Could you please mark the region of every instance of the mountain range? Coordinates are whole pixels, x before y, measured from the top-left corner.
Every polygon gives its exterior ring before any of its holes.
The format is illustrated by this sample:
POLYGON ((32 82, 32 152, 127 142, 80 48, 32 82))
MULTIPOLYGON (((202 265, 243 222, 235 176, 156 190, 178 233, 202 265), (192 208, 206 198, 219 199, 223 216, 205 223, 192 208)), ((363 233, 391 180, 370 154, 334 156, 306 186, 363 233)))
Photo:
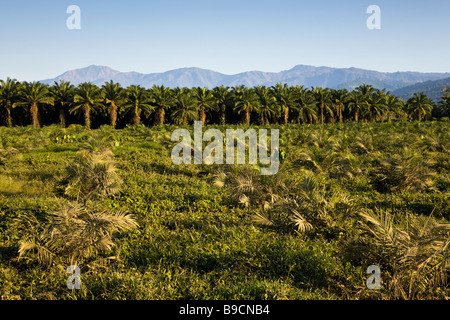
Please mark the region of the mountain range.
MULTIPOLYGON (((392 92, 407 87, 415 88, 423 83, 430 87, 434 87, 434 81, 442 81, 435 86, 450 84, 450 73, 395 72, 391 73, 355 68, 345 68, 317 67, 305 65, 297 65, 291 69, 278 72, 249 71, 231 75, 224 74, 210 70, 198 68, 182 68, 160 73, 153 73, 147 74, 135 72, 121 72, 106 66, 91 65, 87 67, 68 71, 54 78, 42 80, 40 82, 51 84, 55 81, 64 80, 76 85, 83 82, 91 82, 100 86, 106 82, 112 80, 119 83, 124 87, 134 84, 149 88, 154 84, 169 87, 205 87, 246 85, 248 87, 253 87, 259 85, 271 86, 277 83, 286 83, 290 85, 302 85, 309 88, 318 86, 336 89, 341 88, 352 90, 361 84, 369 84, 380 89, 384 88, 392 92)), ((402 90, 400 96, 408 99, 409 90, 402 90)))
POLYGON ((430 81, 421 82, 416 84, 404 87, 393 91, 392 94, 400 97, 406 100, 410 98, 414 93, 423 92, 431 99, 437 102, 442 99, 442 89, 446 88, 446 87, 450 88, 450 78, 443 79, 430 81))

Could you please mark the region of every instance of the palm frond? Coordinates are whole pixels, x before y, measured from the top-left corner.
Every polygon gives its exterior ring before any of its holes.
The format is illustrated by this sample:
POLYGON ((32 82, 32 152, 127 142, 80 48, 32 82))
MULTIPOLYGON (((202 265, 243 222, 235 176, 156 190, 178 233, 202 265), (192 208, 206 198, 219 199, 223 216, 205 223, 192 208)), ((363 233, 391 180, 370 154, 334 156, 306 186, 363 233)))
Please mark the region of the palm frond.
POLYGON ((105 148, 98 151, 94 151, 90 152, 84 151, 80 153, 79 161, 69 164, 66 168, 68 184, 65 190, 65 194, 70 197, 78 199, 81 198, 87 198, 103 197, 117 194, 120 190, 122 180, 118 174, 111 150, 105 148))
POLYGON ((53 260, 54 254, 44 246, 37 242, 32 238, 30 237, 19 241, 19 259, 26 257, 32 259, 36 259, 40 263, 44 265, 50 265, 53 260))
POLYGON ((293 213, 290 217, 290 218, 299 232, 305 232, 309 231, 313 229, 313 225, 306 220, 298 211, 294 210, 291 212, 293 213))
POLYGON ((30 259, 35 259, 41 263, 46 264, 50 264, 55 257, 66 259, 71 263, 78 260, 90 258, 101 252, 112 251, 114 246, 113 237, 115 233, 125 231, 130 231, 139 227, 133 216, 124 211, 110 212, 103 210, 91 210, 79 204, 65 204, 59 209, 48 214, 47 222, 39 228, 34 228, 28 236, 20 241, 19 258, 27 257, 30 259))
POLYGON ((253 215, 252 216, 252 221, 260 225, 267 226, 273 226, 275 225, 274 222, 269 219, 266 215, 261 212, 257 212, 253 215))

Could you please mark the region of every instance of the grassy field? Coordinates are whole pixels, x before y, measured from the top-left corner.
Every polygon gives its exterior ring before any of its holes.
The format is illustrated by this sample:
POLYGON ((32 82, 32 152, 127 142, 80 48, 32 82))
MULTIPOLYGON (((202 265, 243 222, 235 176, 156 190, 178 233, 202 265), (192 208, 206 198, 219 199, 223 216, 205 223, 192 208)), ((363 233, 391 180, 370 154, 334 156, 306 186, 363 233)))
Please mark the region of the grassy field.
POLYGON ((278 175, 262 177, 255 166, 174 165, 169 154, 175 143, 169 140, 175 126, 161 126, 150 128, 139 126, 116 130, 106 126, 96 130, 87 130, 79 126, 63 129, 53 126, 36 129, 29 127, 0 128, 0 299, 442 299, 450 296, 447 284, 450 206, 450 127, 448 121, 422 122, 363 123, 269 126, 280 130, 281 167, 278 175), (381 268, 381 290, 371 290, 366 287, 367 267, 375 264, 381 268), (79 265, 81 272, 82 289, 67 289, 68 265, 79 265))

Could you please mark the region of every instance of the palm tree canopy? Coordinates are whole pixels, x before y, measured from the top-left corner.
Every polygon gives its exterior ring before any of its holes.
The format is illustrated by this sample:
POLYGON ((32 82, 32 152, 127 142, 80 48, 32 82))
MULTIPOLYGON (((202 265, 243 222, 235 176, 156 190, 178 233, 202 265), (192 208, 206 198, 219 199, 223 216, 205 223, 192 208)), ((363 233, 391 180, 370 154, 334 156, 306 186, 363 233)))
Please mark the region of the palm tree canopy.
POLYGON ((271 89, 264 86, 255 86, 255 93, 260 101, 256 106, 257 111, 261 115, 263 120, 266 121, 271 117, 279 113, 279 107, 276 100, 275 96, 273 96, 271 89))
POLYGON ((8 77, 6 81, 2 80, 0 80, 0 106, 14 108, 19 100, 19 94, 20 84, 16 79, 12 79, 8 77))
POLYGON ((177 95, 174 104, 174 110, 171 114, 174 121, 178 124, 186 124, 191 121, 198 119, 198 114, 195 102, 192 96, 189 91, 181 89, 177 95))
POLYGON ((119 83, 115 83, 111 80, 110 82, 105 82, 105 83, 102 87, 102 96, 107 104, 111 104, 112 103, 116 104, 120 103, 124 101, 126 97, 126 93, 124 89, 121 87, 119 83))
POLYGON ((422 92, 418 93, 414 93, 413 97, 412 97, 407 101, 408 109, 412 116, 417 116, 420 122, 420 120, 430 115, 434 106, 433 102, 427 95, 422 92))
POLYGON ((346 89, 339 89, 337 90, 333 90, 331 93, 331 97, 334 103, 339 104, 344 104, 348 102, 349 98, 349 91, 346 89))
POLYGON ((367 96, 363 104, 364 107, 363 112, 367 117, 371 119, 374 117, 379 116, 383 113, 385 106, 384 91, 382 92, 376 90, 371 93, 371 94, 367 96))
POLYGON ((291 89, 287 84, 283 84, 279 83, 274 86, 271 87, 271 89, 276 100, 276 101, 283 109, 292 105, 295 98, 291 89))
POLYGON ((353 110, 361 107, 365 100, 364 96, 358 91, 355 90, 350 93, 348 103, 348 108, 351 110, 353 110))
POLYGON ((150 93, 144 88, 138 85, 131 85, 126 89, 127 97, 126 102, 123 107, 126 113, 131 111, 135 111, 142 110, 145 114, 149 115, 153 111, 154 107, 151 102, 150 93))
POLYGON ((22 102, 19 104, 30 104, 34 103, 39 104, 47 104, 54 105, 54 100, 50 93, 49 87, 39 82, 24 82, 22 86, 20 91, 21 97, 22 102))
POLYGON ((74 98, 75 92, 75 86, 66 81, 62 80, 59 82, 55 81, 53 86, 49 89, 54 99, 54 102, 62 106, 68 105, 72 103, 74 98))
POLYGON ((153 85, 150 91, 150 95, 152 102, 152 104, 158 107, 161 107, 165 109, 169 109, 172 104, 174 100, 174 96, 171 89, 163 85, 157 86, 159 85, 153 85))
POLYGON ((95 111, 98 107, 102 106, 100 101, 101 97, 101 91, 99 87, 89 82, 86 83, 82 83, 77 87, 75 91, 74 102, 74 106, 70 110, 71 113, 76 113, 80 111, 84 105, 88 105, 91 109, 95 111))
POLYGON ((240 87, 236 89, 235 94, 235 106, 234 110, 239 114, 247 110, 252 111, 253 111, 259 102, 257 95, 255 94, 255 90, 252 88, 240 87))
POLYGON ((205 87, 198 87, 193 90, 193 97, 197 103, 199 108, 200 109, 207 110, 211 110, 215 109, 214 98, 212 91, 205 87))
POLYGON ((316 103, 312 93, 309 89, 304 89, 302 86, 297 92, 295 102, 292 108, 297 112, 298 116, 298 120, 306 121, 307 118, 311 122, 317 120, 316 103))
POLYGON ((226 87, 222 85, 221 86, 215 87, 213 89, 212 94, 216 101, 216 104, 221 104, 226 103, 230 100, 231 96, 230 88, 227 85, 226 87))
POLYGON ((331 91, 330 93, 329 89, 320 87, 313 87, 312 90, 313 95, 316 100, 317 103, 320 104, 324 103, 325 104, 330 102, 331 100, 331 91))
POLYGON ((362 95, 366 97, 370 95, 376 91, 376 89, 371 85, 363 84, 359 86, 356 89, 354 89, 362 95))

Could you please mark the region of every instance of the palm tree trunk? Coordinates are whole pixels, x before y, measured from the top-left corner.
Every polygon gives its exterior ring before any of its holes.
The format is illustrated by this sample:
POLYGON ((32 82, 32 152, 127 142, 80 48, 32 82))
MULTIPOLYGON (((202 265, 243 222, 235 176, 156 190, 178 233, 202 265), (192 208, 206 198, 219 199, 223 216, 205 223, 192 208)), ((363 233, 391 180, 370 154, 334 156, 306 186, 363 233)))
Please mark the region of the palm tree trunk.
POLYGON ((165 120, 165 116, 163 107, 158 107, 155 114, 155 125, 163 125, 165 120))
POLYGON ((320 105, 321 113, 321 122, 323 125, 324 121, 324 111, 323 113, 324 109, 324 105, 322 104, 320 105))
POLYGON ((226 124, 226 106, 224 102, 221 107, 221 124, 224 125, 226 124))
POLYGON ((7 113, 7 125, 8 127, 12 127, 12 123, 11 110, 9 107, 6 107, 7 113))
POLYGON ((88 104, 84 104, 83 108, 84 114, 85 128, 89 130, 91 126, 90 115, 90 106, 88 104))
POLYGON ((327 121, 331 123, 334 123, 336 120, 334 116, 330 115, 329 115, 325 118, 329 119, 327 121))
POLYGON ((260 122, 262 125, 266 125, 267 121, 266 118, 262 112, 260 115, 260 122))
POLYGON ((137 126, 140 124, 141 116, 140 118, 141 113, 141 109, 137 108, 136 108, 133 118, 133 125, 137 126))
POLYGON ((289 116, 289 109, 286 105, 284 109, 284 124, 288 124, 289 116))
POLYGON ((343 123, 342 107, 340 104, 339 107, 339 111, 338 109, 339 118, 339 122, 342 123, 343 123))
POLYGON ((206 120, 206 113, 204 109, 200 109, 200 112, 199 117, 201 122, 202 120, 202 124, 204 125, 206 120))
POLYGON ((248 125, 250 124, 250 109, 248 106, 245 110, 245 124, 248 125))
POLYGON ((355 116, 355 122, 358 122, 359 120, 359 108, 356 108, 354 118, 355 116))
POLYGON ((63 128, 65 128, 66 125, 65 120, 65 111, 63 107, 61 107, 59 114, 60 127, 63 128))
POLYGON ((110 116, 110 125, 114 128, 116 127, 117 117, 117 107, 114 102, 111 102, 109 110, 110 116))
POLYGON ((38 111, 38 107, 36 102, 35 102, 31 104, 30 112, 31 114, 33 126, 35 128, 39 128, 38 111))

